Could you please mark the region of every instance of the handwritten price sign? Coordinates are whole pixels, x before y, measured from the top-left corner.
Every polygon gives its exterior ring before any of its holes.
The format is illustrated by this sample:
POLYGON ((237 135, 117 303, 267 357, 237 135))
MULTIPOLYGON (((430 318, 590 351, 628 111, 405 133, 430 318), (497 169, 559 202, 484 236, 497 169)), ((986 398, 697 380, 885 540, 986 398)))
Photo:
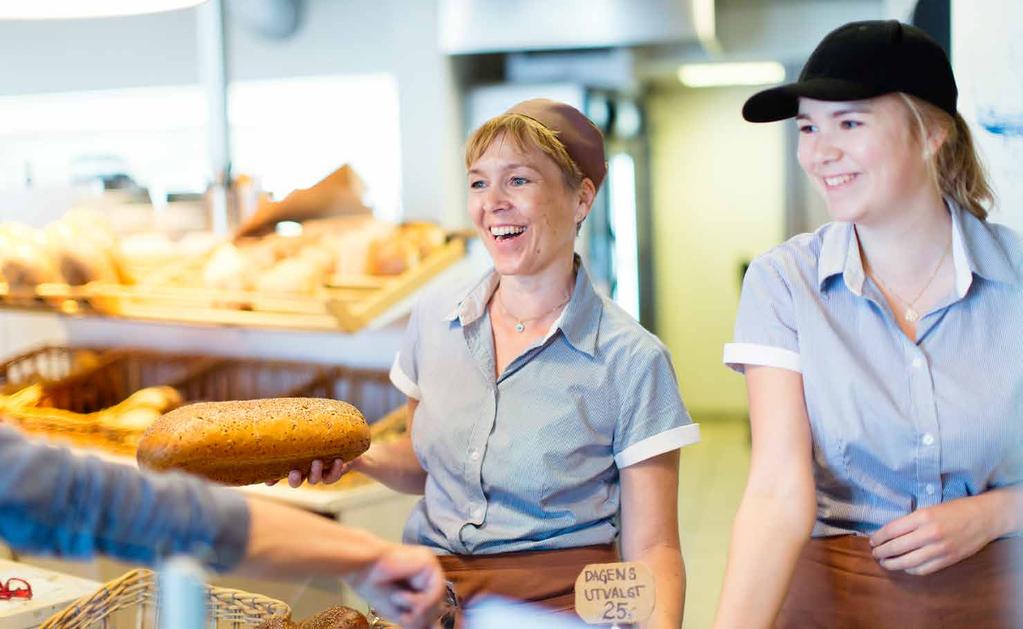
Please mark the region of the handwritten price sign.
POLYGON ((643 622, 651 615, 655 602, 655 591, 653 575, 646 565, 638 562, 615 563, 587 565, 577 578, 575 585, 575 606, 577 614, 588 624, 614 624, 643 622))

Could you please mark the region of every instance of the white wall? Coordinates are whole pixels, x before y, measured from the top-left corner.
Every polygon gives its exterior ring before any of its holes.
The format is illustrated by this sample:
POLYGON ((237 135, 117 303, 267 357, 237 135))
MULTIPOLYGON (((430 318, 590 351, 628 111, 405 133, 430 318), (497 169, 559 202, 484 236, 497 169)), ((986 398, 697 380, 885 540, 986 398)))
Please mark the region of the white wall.
POLYGON ((683 396, 698 422, 703 414, 745 413, 746 402, 743 378, 730 372, 721 362, 724 342, 731 341, 740 285, 741 263, 782 241, 784 204, 784 125, 753 125, 744 122, 739 114, 743 102, 754 90, 750 88, 684 89, 680 87, 655 91, 648 103, 651 142, 654 267, 657 332, 672 353, 683 396))
POLYGON ((904 22, 909 22, 918 0, 884 0, 884 17, 887 19, 897 19, 904 22))
POLYGON ((818 42, 830 31, 847 22, 883 18, 882 4, 877 0, 817 0, 802 2, 737 2, 728 4, 718 11, 718 36, 725 53, 731 57, 769 59, 801 65, 818 42))
POLYGON ((1023 4, 1018 0, 988 0, 984 3, 956 0, 952 6, 952 59, 960 93, 958 109, 970 125, 977 148, 985 164, 996 198, 996 206, 990 217, 992 221, 1003 223, 1023 233, 1023 4))
MULTIPOLYGON (((397 78, 400 94, 402 143, 403 201, 406 217, 432 218, 458 225, 464 212, 458 205, 461 171, 458 155, 461 144, 459 101, 449 62, 437 47, 437 3, 433 0, 307 0, 302 24, 297 34, 283 41, 265 39, 240 28, 228 29, 229 75, 245 80, 328 74, 390 72, 397 78)), ((199 81, 195 9, 154 15, 73 21, 0 22, 0 95, 195 83, 199 81)))

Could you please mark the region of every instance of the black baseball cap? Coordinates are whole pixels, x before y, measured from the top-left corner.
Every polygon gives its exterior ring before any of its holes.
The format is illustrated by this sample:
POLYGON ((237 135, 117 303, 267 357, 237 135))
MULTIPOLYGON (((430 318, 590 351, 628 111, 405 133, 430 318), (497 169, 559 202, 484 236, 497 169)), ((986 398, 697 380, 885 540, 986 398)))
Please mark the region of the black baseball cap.
POLYGON ((742 111, 743 117, 749 122, 769 122, 794 117, 798 112, 799 96, 826 101, 845 101, 866 99, 894 92, 903 92, 927 101, 955 117, 958 92, 949 59, 939 44, 919 28, 892 20, 851 22, 829 33, 814 50, 802 70, 797 82, 762 91, 747 99, 742 111))

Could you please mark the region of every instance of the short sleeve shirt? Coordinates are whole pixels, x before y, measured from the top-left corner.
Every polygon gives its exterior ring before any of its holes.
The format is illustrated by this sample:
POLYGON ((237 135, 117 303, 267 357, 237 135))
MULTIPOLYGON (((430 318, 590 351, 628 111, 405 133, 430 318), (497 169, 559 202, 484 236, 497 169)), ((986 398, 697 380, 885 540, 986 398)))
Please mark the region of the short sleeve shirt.
POLYGON ((952 220, 952 256, 955 272, 955 292, 919 319, 915 341, 902 334, 880 290, 864 272, 855 229, 848 223, 829 223, 812 234, 798 236, 755 260, 745 276, 733 343, 725 346, 724 361, 739 372, 747 365, 766 365, 800 372, 811 426, 818 509, 814 536, 872 532, 891 521, 917 509, 1023 481, 1023 246, 1018 235, 1005 227, 985 222, 948 202, 952 220))
POLYGON ((682 402, 668 352, 661 343, 614 303, 598 295, 580 264, 572 298, 545 338, 519 356, 497 378, 491 324, 486 306, 500 278, 492 271, 466 293, 439 292, 426 296, 414 307, 405 338, 390 374, 395 385, 418 403, 411 432, 414 451, 428 475, 423 499, 416 506, 405 529, 405 541, 430 546, 442 553, 477 554, 567 548, 612 542, 618 533, 619 469, 698 441, 699 435, 682 402))

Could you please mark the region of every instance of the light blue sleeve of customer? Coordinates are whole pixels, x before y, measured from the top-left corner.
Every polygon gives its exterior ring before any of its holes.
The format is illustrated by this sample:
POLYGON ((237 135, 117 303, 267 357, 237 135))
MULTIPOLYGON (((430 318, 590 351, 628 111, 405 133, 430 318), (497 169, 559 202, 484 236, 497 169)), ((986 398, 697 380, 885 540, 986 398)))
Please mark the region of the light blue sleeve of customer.
POLYGON ((418 349, 420 334, 418 323, 420 318, 419 312, 421 300, 413 306, 400 347, 389 374, 391 382, 403 393, 410 398, 418 400, 422 398, 418 384, 419 380, 418 371, 418 349))
POLYGON ((147 474, 125 465, 104 462, 94 457, 76 456, 67 450, 31 442, 11 428, 0 426, 0 461, 4 462, 0 481, 0 537, 15 550, 82 558, 102 553, 125 561, 152 564, 164 555, 189 553, 219 570, 230 569, 242 559, 248 542, 250 517, 247 505, 238 493, 180 474, 147 474))
POLYGON ((695 443, 699 442, 699 428, 692 421, 680 396, 677 379, 667 350, 662 347, 657 347, 650 351, 644 351, 628 369, 631 381, 623 396, 623 406, 615 432, 613 448, 616 465, 621 469, 655 456, 695 443))
POLYGON ((743 282, 733 342, 726 344, 724 350, 724 361, 730 368, 743 373, 745 365, 757 365, 777 367, 800 372, 799 342, 792 291, 772 256, 768 254, 755 259, 748 268, 743 282))

